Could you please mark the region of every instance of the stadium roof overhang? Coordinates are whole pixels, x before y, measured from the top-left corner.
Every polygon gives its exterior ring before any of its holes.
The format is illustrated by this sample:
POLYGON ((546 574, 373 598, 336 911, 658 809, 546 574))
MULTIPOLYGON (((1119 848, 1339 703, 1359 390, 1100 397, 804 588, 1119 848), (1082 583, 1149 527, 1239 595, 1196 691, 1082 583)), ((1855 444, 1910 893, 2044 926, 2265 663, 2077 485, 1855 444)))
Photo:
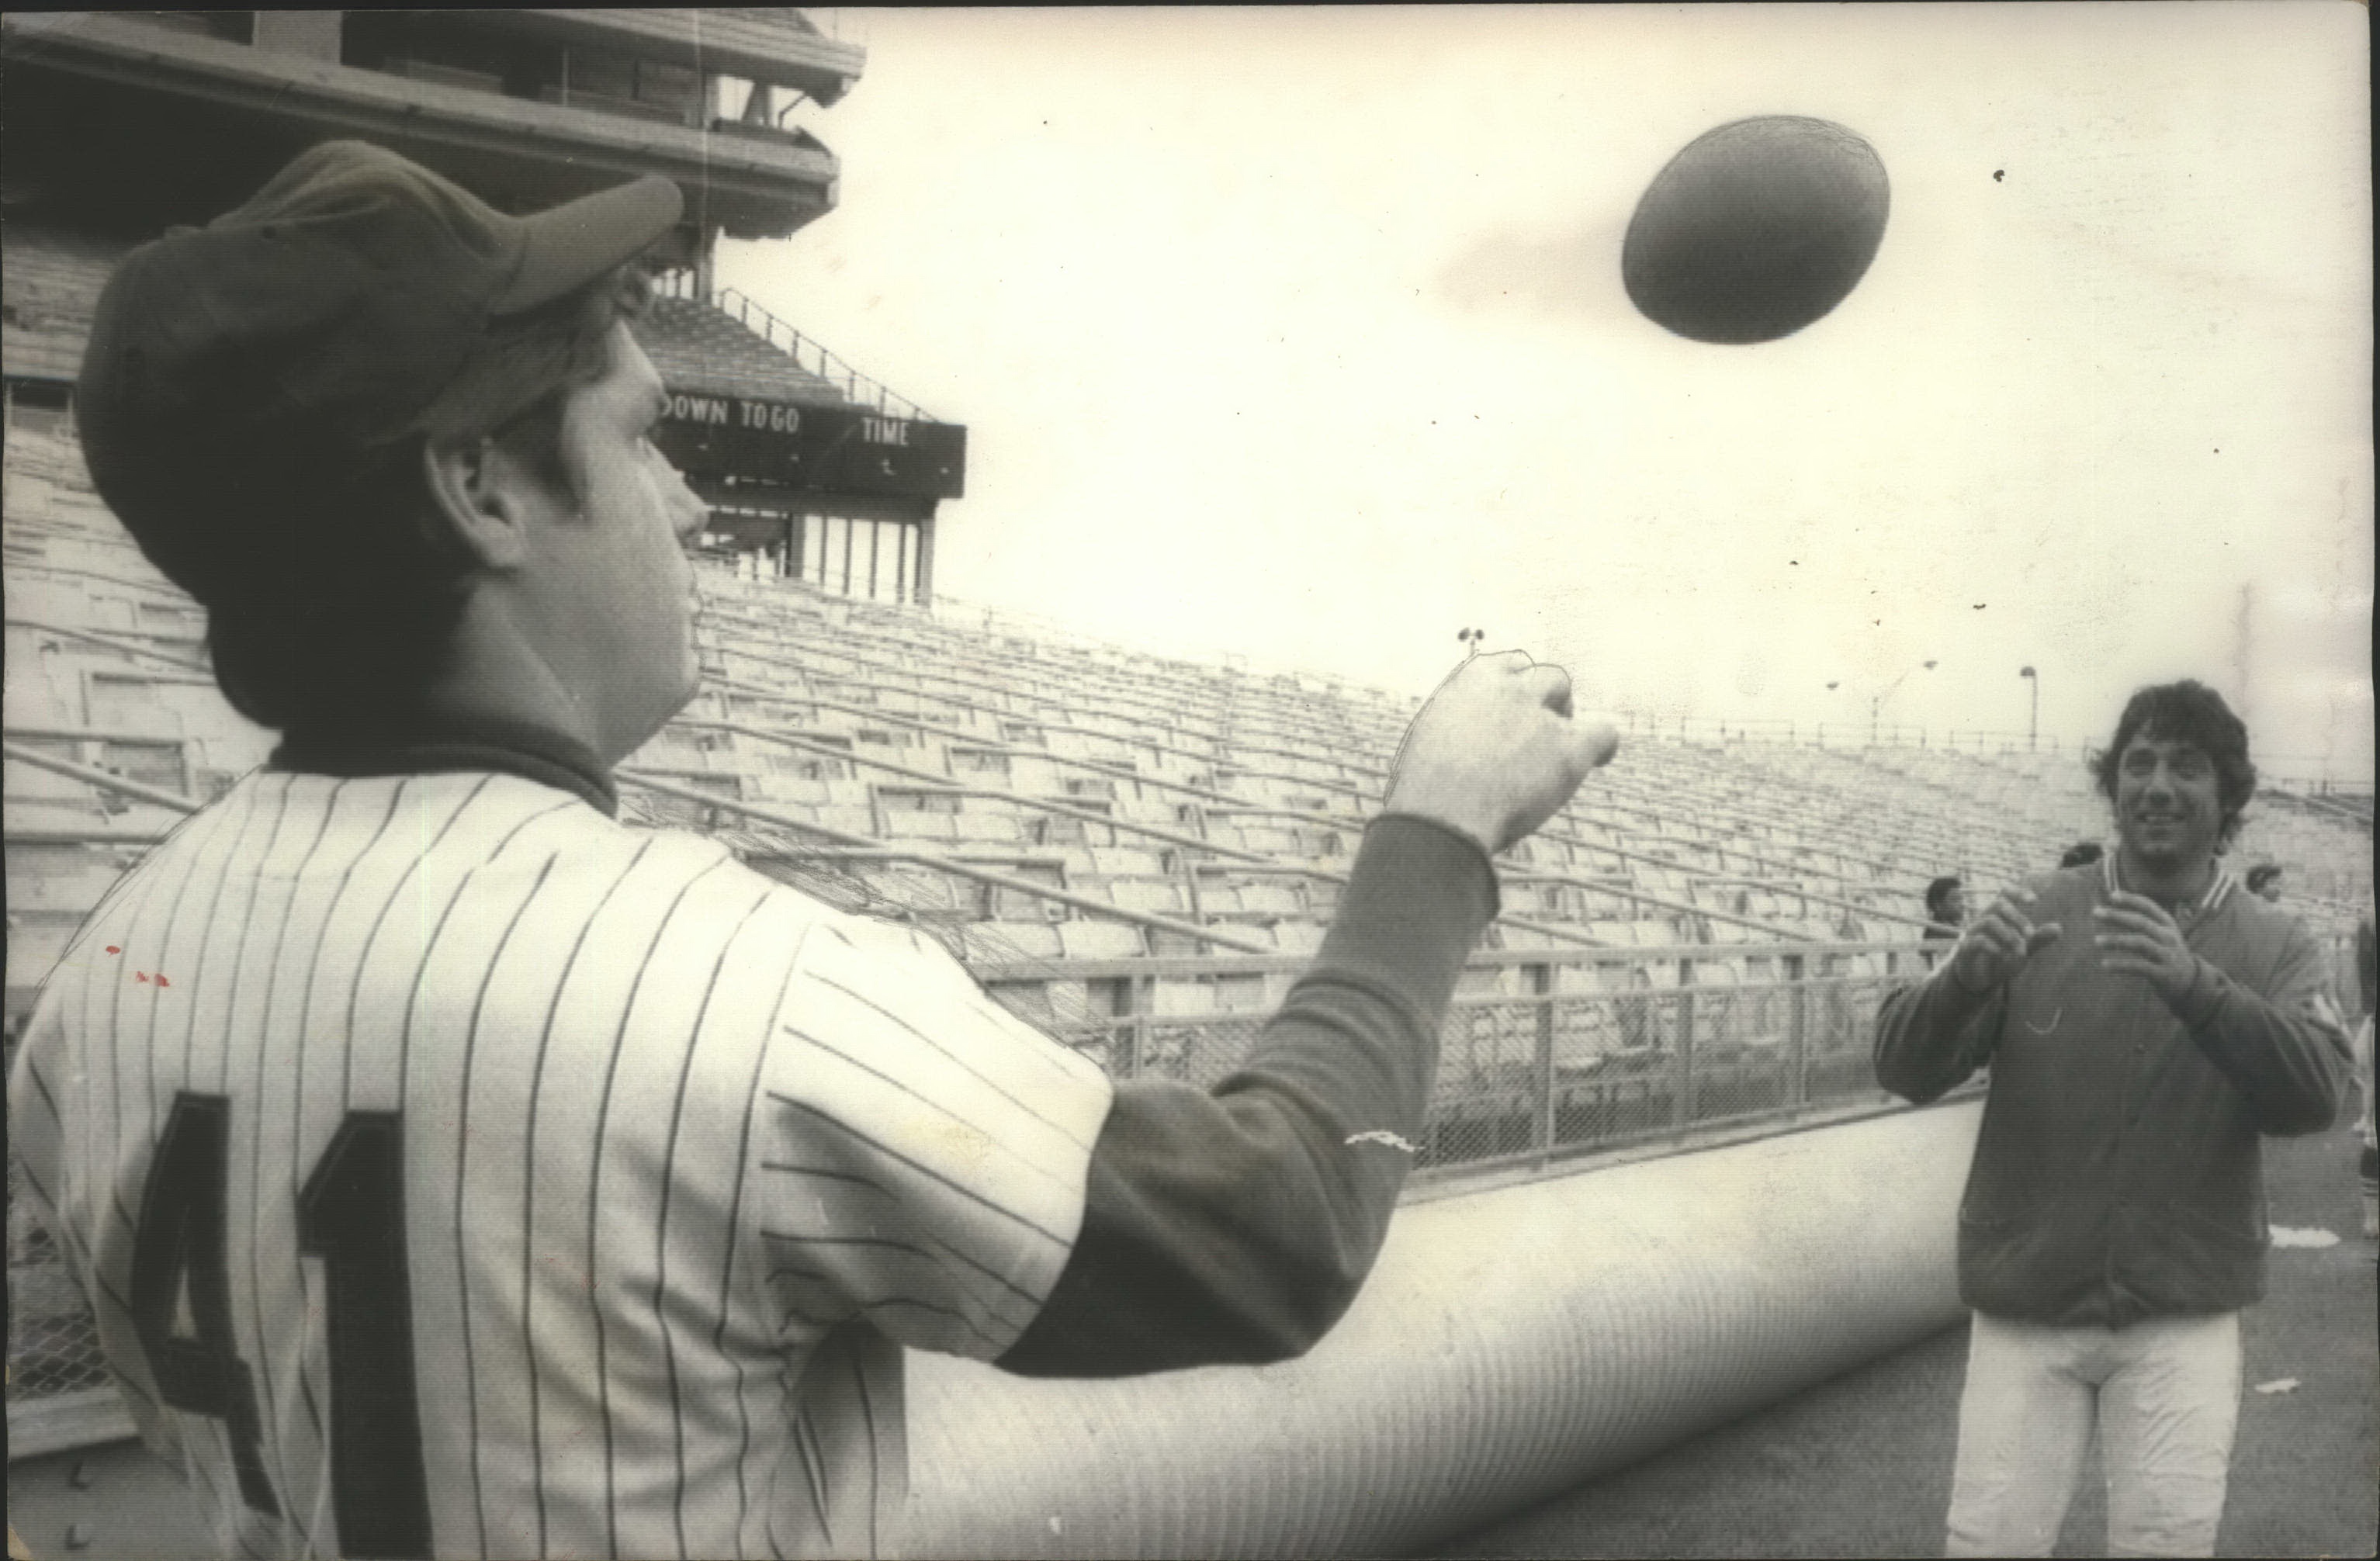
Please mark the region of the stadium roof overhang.
POLYGON ((784 12, 761 8, 582 9, 490 9, 475 14, 480 25, 564 42, 633 47, 641 54, 708 72, 721 72, 796 89, 821 104, 833 104, 857 82, 865 65, 865 50, 775 19, 784 12))
POLYGON ((839 170, 832 153, 808 138, 669 125, 402 78, 219 40, 173 33, 103 14, 30 14, 0 16, 0 55, 6 65, 12 185, 27 175, 55 185, 61 199, 107 200, 171 221, 203 221, 245 197, 298 149, 334 136, 356 136, 387 146, 482 191, 541 206, 653 172, 676 179, 687 194, 689 223, 751 238, 783 237, 833 208, 839 170))

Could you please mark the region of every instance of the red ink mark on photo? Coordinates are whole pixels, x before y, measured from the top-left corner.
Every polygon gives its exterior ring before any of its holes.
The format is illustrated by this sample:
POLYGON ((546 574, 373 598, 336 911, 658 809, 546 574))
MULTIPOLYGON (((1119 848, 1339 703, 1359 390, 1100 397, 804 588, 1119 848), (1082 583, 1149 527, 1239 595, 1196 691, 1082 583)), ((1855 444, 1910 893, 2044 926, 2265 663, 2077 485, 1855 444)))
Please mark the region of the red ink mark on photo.
POLYGON ((109 945, 105 947, 105 952, 111 955, 118 954, 121 950, 119 946, 109 945))
POLYGON ((162 973, 155 976, 155 985, 162 988, 171 986, 168 980, 162 973))
POLYGON ((136 982, 146 984, 150 978, 147 973, 143 972, 136 972, 136 982))

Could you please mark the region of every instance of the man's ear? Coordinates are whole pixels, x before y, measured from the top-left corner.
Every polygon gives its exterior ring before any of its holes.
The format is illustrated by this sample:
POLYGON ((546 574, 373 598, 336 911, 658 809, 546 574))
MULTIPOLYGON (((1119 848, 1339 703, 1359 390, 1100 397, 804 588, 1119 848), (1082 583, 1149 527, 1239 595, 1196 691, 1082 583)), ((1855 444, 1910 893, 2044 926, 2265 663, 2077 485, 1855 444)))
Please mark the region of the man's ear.
POLYGON ((444 532, 446 545, 458 550, 480 568, 501 571, 519 566, 529 556, 530 539, 527 529, 537 486, 520 462, 490 436, 455 439, 432 438, 425 442, 422 454, 424 482, 444 532))

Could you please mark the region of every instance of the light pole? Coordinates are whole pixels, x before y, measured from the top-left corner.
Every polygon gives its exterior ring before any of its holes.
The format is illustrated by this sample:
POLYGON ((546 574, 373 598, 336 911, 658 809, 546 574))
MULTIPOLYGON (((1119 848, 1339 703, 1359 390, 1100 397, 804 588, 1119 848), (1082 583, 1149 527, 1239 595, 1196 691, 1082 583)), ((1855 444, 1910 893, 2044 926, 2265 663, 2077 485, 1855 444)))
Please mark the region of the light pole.
POLYGON ((2020 677, 2031 684, 2031 696, 2028 737, 2028 753, 2035 751, 2037 743, 2039 677, 2034 667, 2027 665, 2021 669, 2020 677))
POLYGON ((1466 628, 1458 631, 1458 640, 1466 645, 1466 660, 1477 655, 1480 649, 1480 642, 1484 640, 1484 630, 1466 628))
POLYGON ((1938 665, 1937 660, 1927 659, 1919 666, 1907 670, 1888 686, 1871 699, 1871 747, 1878 745, 1881 710, 1884 705, 1912 673, 1918 670, 1932 671, 1938 665))

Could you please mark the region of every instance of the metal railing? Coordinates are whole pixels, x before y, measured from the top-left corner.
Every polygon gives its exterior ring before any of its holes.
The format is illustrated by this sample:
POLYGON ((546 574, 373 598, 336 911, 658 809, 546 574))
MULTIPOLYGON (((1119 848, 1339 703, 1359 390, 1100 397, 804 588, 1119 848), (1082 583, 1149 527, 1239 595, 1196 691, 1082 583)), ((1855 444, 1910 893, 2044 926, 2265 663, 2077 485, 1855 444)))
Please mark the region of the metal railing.
POLYGON ((712 300, 713 305, 793 359, 798 367, 830 383, 847 399, 891 416, 912 420, 937 421, 918 405, 855 369, 830 350, 807 336, 734 287, 720 287, 712 300))
MULTIPOLYGON (((2009 757, 2030 755, 2090 756, 2094 744, 2067 741, 2053 733, 2034 734, 2002 729, 1952 729, 1938 732, 1924 725, 1874 724, 1854 720, 1812 723, 1768 719, 1733 720, 1622 709, 1614 713, 1625 734, 1694 744, 1754 744, 1848 750, 1884 748, 1937 749, 1985 757, 2009 757)), ((2375 793, 2370 760, 2318 755, 2257 755, 2260 784, 2302 794, 2350 798, 2368 803, 2375 793)))
MULTIPOLYGON (((1572 953, 1488 951, 1475 955, 1442 1027, 1439 1079, 1416 1153, 1418 1189, 1489 1170, 1525 1172, 1607 1150, 1657 1151, 1733 1131, 1742 1136, 1894 1107, 1869 1072, 1876 1008, 1889 986, 1918 973, 1923 954, 1906 946, 1840 945, 1820 949, 1719 951, 1701 946, 1572 953)), ((1237 980, 1247 993, 1277 994, 1307 964, 1302 957, 1274 956, 978 964, 991 994, 1121 1078, 1168 1078, 1208 1088, 1242 1063, 1271 1010, 1164 1012, 1190 986, 1237 980), (1125 1012, 1091 1017, 1079 1000, 1052 1014, 1048 986, 1099 981, 1126 995, 1125 1012)), ((12 1451, 18 1456, 126 1435, 130 1432, 107 1375, 92 1318, 50 1238, 18 1197, 20 1170, 10 1156, 8 1214, 8 1400, 12 1451)))
POLYGON ((1941 745, 1951 750, 1980 754, 2009 755, 2031 752, 2055 755, 2062 751, 2059 738, 2054 734, 2036 734, 2009 730, 1990 729, 1953 730, 1945 734, 1941 745))
MULTIPOLYGON (((1791 948, 1691 945, 1622 950, 1509 950, 1475 953, 1442 1028, 1439 1077, 1416 1156, 1422 1182, 1488 1169, 1533 1168, 1604 1150, 1684 1145, 1729 1126, 1780 1131, 1806 1119, 1893 1105, 1874 1082, 1869 1062, 1876 1006, 1889 988, 1923 975, 1926 952, 1904 944, 1842 944, 1791 948)), ((1157 1076, 1209 1088, 1243 1062, 1304 960, 1263 958, 977 964, 975 973, 995 998, 1121 1078, 1157 1076), (1090 1014, 1084 996, 1056 993, 1097 983, 1121 1011, 1090 1014), (1197 1003, 1233 986, 1246 1006, 1195 1011, 1197 1003)))

